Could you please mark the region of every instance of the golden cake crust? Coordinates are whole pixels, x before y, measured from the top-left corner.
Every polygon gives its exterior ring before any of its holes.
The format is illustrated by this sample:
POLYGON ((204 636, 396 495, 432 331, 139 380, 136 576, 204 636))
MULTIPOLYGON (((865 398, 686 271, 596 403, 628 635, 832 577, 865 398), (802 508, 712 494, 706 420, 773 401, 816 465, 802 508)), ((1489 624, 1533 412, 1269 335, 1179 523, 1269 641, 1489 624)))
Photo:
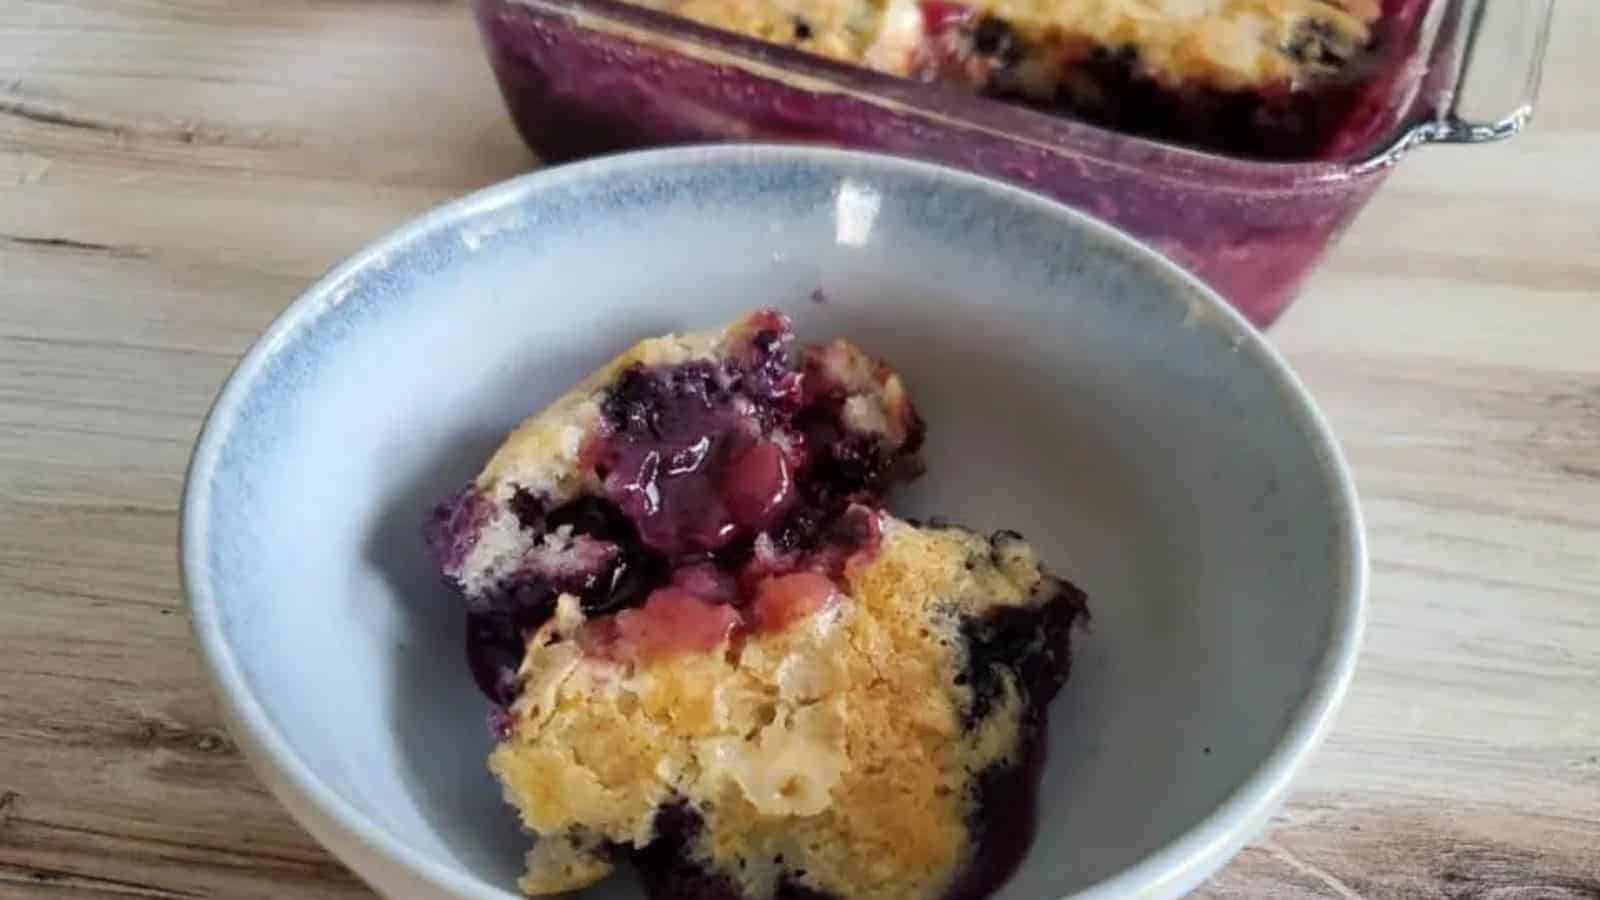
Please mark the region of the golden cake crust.
MULTIPOLYGON (((639 847, 651 840, 654 814, 662 804, 686 799, 706 820, 696 860, 739 886, 748 898, 772 897, 783 871, 770 862, 778 857, 805 871, 807 885, 835 896, 885 899, 936 897, 968 860, 974 777, 1014 752, 1020 711, 1018 687, 1009 683, 978 728, 963 728, 972 697, 957 677, 966 663, 958 626, 964 616, 1033 602, 1045 577, 1029 549, 1018 541, 999 554, 985 538, 961 530, 918 528, 885 516, 879 552, 846 567, 843 596, 819 613, 777 632, 751 635, 737 645, 639 667, 584 657, 571 637, 582 621, 571 600, 530 643, 512 730, 490 761, 529 829, 543 836, 586 834, 639 847)), ((580 887, 598 867, 563 857, 560 867, 541 866, 537 850, 525 890, 543 893, 580 887), (581 873, 569 883, 560 883, 560 871, 581 873)))
MULTIPOLYGON (((1020 34, 1065 52, 1046 67, 1085 58, 1097 49, 1135 48, 1140 72, 1169 87, 1249 88, 1284 82, 1297 83, 1328 73, 1329 66, 1319 54, 1296 53, 1294 48, 1310 34, 1352 54, 1367 44, 1381 11, 1380 0, 970 0, 959 5, 1004 21, 1020 34)), ((924 39, 918 0, 637 0, 640 4, 680 15, 705 24, 901 75, 912 73, 914 50, 924 39)), ((1030 73, 1039 82, 1057 72, 1030 73)))

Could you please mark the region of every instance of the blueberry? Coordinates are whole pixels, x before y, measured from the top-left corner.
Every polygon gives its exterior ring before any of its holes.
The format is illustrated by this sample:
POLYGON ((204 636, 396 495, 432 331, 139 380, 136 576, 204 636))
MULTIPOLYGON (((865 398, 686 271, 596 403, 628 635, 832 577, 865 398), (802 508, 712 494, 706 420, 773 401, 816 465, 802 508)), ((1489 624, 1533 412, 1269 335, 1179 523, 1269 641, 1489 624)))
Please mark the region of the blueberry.
POLYGON ((479 529, 489 516, 491 506, 474 487, 469 485, 453 498, 438 505, 433 509, 423 529, 425 541, 436 565, 442 572, 453 575, 476 543, 479 529))
POLYGON ((635 531, 632 524, 617 506, 605 498, 584 496, 576 499, 550 512, 546 520, 546 530, 554 531, 564 526, 570 526, 574 534, 581 534, 621 544, 634 540, 635 531))
POLYGON ((980 55, 993 58, 1008 66, 1020 62, 1024 55, 1024 51, 1011 26, 1003 20, 990 16, 985 16, 978 23, 973 31, 972 40, 974 51, 980 55))
MULTIPOLYGON (((729 879, 709 870, 694 857, 694 846, 705 824, 699 813, 682 800, 675 800, 660 807, 656 812, 654 824, 655 839, 630 854, 631 861, 640 874, 650 900, 747 900, 729 879)), ((832 895, 812 889, 799 881, 805 871, 800 870, 784 874, 775 892, 773 900, 837 900, 832 895)))
POLYGON ((545 505, 541 500, 525 488, 517 486, 508 504, 523 529, 538 532, 544 530, 545 505))
POLYGON ((966 717, 966 727, 974 727, 987 716, 1002 692, 1002 681, 1008 672, 1023 692, 1027 715, 1038 714, 1066 682, 1070 666, 1069 632, 1076 621, 1087 616, 1084 592, 1062 579, 1050 578, 1040 588, 1049 594, 1030 607, 1002 606, 963 621, 961 631, 967 646, 967 663, 962 675, 972 690, 972 701, 966 717))

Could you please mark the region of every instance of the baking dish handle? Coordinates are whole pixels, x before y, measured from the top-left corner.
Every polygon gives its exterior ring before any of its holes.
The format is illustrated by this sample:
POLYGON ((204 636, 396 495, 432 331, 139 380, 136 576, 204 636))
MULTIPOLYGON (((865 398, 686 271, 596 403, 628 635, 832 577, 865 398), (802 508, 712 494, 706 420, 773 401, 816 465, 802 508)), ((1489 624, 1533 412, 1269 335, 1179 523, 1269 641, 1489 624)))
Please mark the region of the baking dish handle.
POLYGON ((1422 142, 1449 143, 1477 143, 1503 139, 1519 133, 1531 118, 1540 83, 1550 30, 1554 0, 1468 0, 1452 91, 1439 103, 1439 117, 1418 125, 1413 137, 1422 142))

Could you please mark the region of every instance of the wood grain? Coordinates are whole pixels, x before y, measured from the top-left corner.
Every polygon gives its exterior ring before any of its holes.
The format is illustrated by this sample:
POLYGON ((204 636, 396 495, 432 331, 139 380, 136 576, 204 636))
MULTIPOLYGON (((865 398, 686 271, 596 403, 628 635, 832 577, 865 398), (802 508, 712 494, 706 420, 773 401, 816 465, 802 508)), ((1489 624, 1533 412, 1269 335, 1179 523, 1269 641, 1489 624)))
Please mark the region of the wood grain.
MULTIPOLYGON (((364 898, 372 895, 289 821, 251 775, 223 728, 191 647, 174 564, 178 494, 189 447, 210 400, 238 355, 275 313, 328 266, 414 212, 535 165, 509 129, 461 3, 390 0, 16 0, 0 5, 0 898, 364 898)), ((1490 149, 1426 149, 1401 167, 1274 335, 1325 406, 1349 453, 1365 501, 1374 558, 1371 629, 1355 686, 1334 732, 1273 829, 1198 893, 1205 898, 1600 898, 1600 247, 1600 112, 1591 87, 1600 77, 1600 7, 1572 1, 1561 5, 1541 116, 1529 135, 1490 149)))

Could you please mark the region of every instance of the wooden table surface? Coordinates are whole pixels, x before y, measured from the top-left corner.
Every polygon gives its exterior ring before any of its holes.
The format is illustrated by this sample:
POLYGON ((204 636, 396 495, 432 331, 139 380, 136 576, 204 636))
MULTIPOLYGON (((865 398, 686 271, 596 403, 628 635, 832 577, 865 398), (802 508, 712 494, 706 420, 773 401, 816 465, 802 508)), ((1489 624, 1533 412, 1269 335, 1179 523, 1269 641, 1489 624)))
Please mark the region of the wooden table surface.
MULTIPOLYGON (((294 825, 256 781, 222 726, 192 646, 175 566, 176 514, 185 459, 207 406, 238 355, 276 313, 331 264, 416 212, 534 165, 506 122, 463 6, 449 0, 10 0, 0 4, 0 898, 367 898, 373 895, 294 825)), ((1403 164, 1274 335, 1325 406, 1349 453, 1365 501, 1373 558, 1370 633, 1352 692, 1332 735, 1270 831, 1199 892, 1205 898, 1600 898, 1600 101, 1600 6, 1573 0, 1560 5, 1540 118, 1525 137, 1488 148, 1427 148, 1403 164)))

